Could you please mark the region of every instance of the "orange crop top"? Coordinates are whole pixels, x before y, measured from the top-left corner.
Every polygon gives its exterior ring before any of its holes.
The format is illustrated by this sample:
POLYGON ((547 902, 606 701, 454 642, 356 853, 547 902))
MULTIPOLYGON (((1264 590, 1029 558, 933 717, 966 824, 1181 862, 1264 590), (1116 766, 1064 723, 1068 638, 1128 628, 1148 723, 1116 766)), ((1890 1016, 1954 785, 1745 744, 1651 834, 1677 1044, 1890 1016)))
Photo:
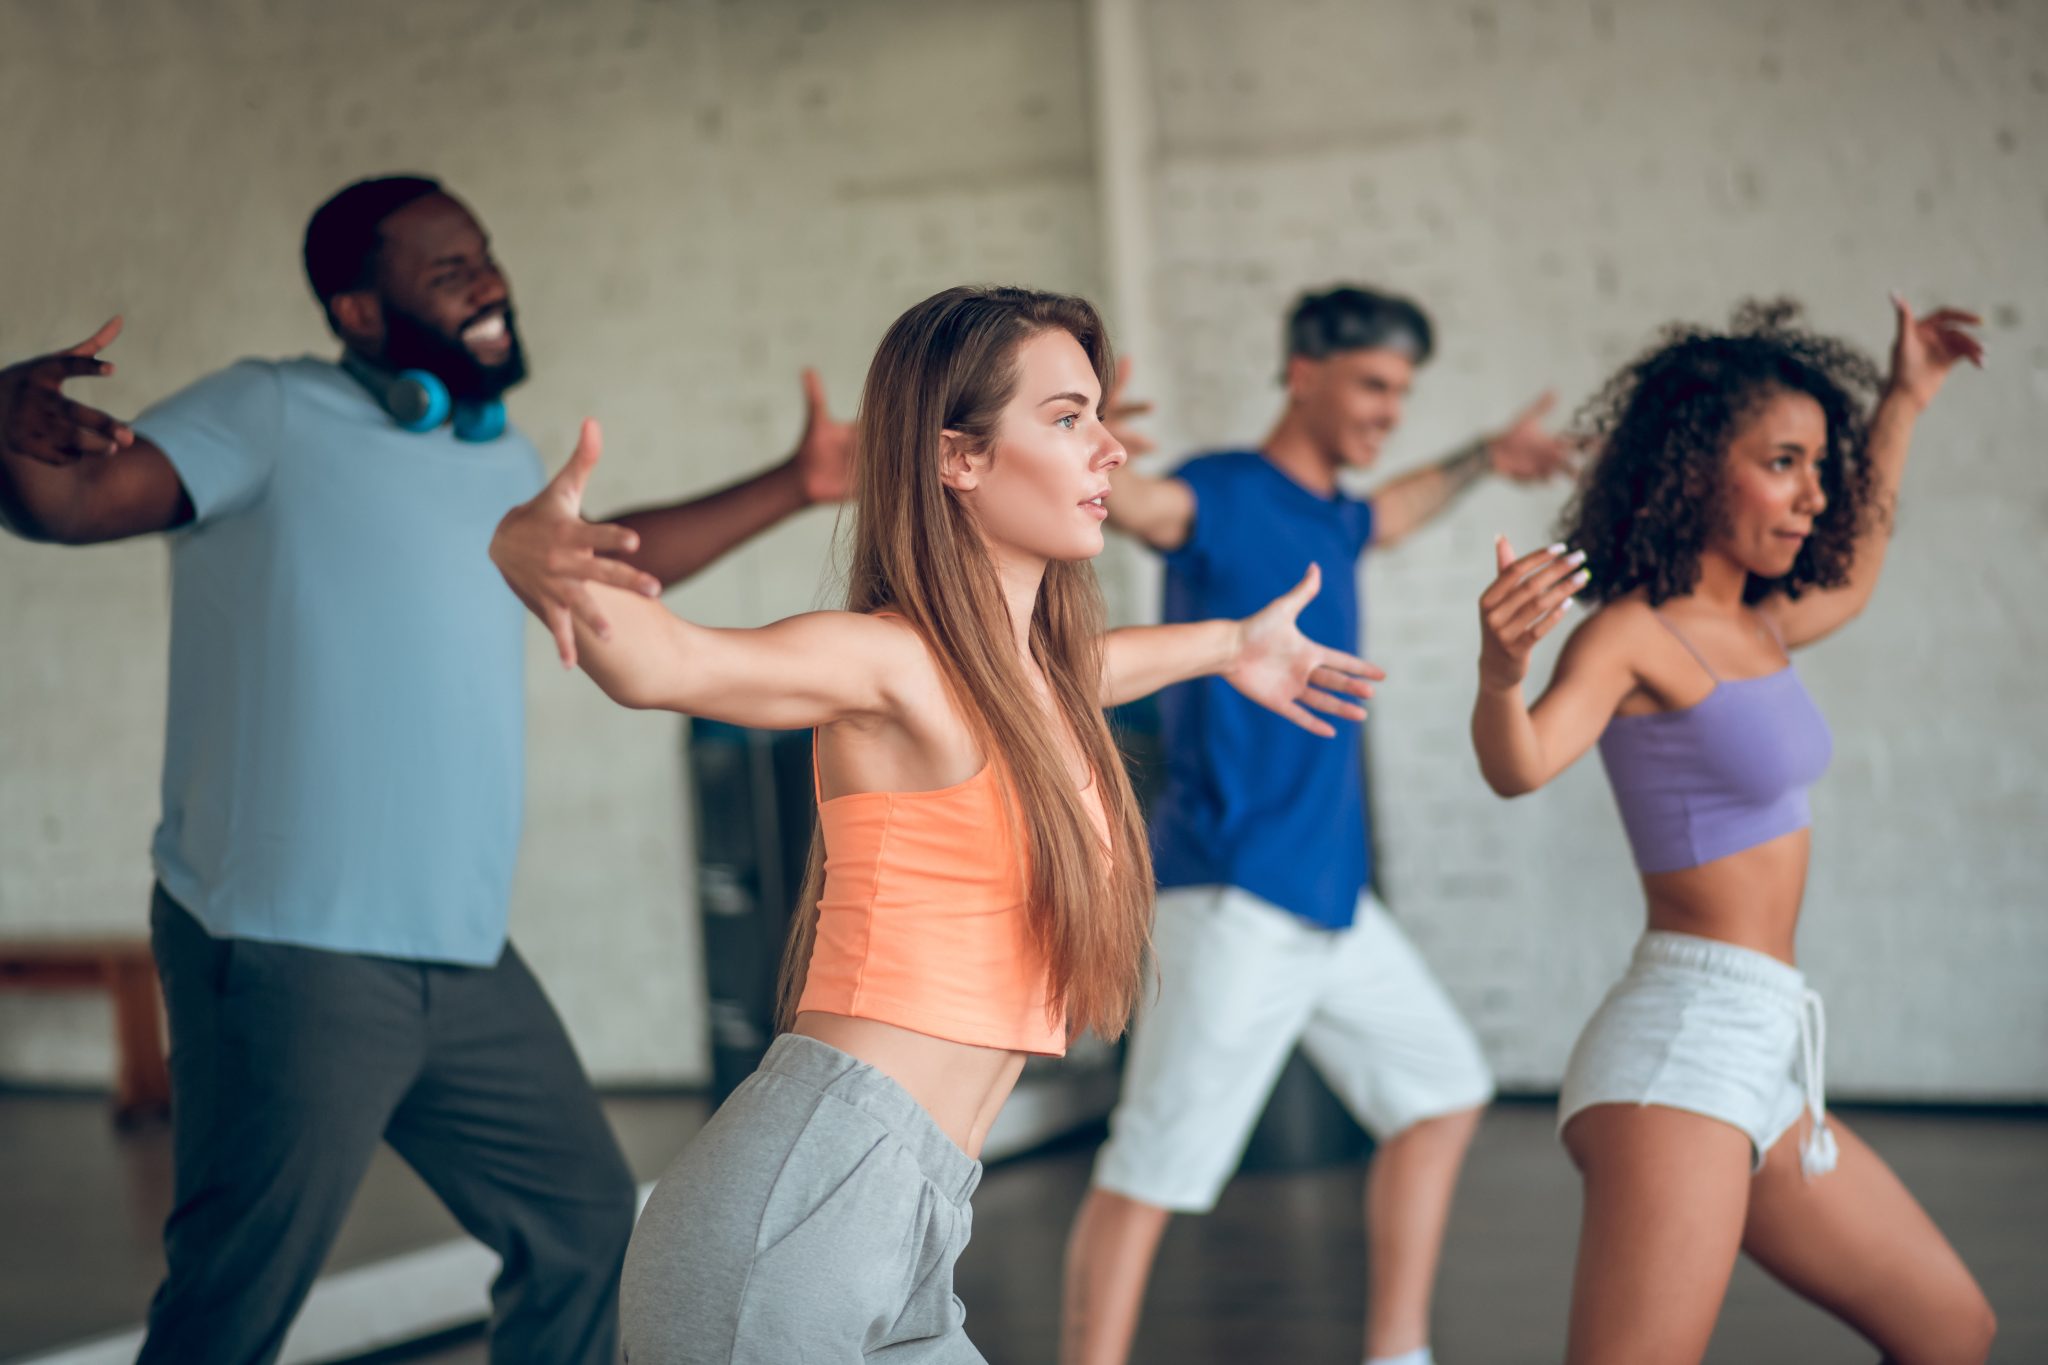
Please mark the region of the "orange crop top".
MULTIPOLYGON (((993 763, 962 784, 924 792, 861 792, 818 801, 825 865, 814 948, 797 1008, 875 1020, 951 1041, 1056 1056, 1066 1051, 1065 1021, 1048 1017, 1049 984, 1042 956, 1033 942, 1028 921, 1028 861, 1013 837, 993 763)), ((1093 783, 1081 795, 1107 847, 1109 830, 1093 783)))

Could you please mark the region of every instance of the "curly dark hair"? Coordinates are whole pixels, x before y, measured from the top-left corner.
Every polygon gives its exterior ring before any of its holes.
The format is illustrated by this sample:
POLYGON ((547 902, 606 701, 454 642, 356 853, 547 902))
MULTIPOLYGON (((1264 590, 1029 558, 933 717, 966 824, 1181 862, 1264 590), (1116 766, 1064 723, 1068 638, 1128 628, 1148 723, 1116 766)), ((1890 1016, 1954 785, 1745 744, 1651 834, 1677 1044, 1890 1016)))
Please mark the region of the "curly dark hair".
POLYGON ((1651 605, 1691 592, 1698 580, 1701 553, 1724 516, 1725 452, 1758 405, 1779 392, 1805 393, 1818 402, 1825 414, 1828 452, 1819 469, 1827 504, 1788 574, 1770 580, 1751 575, 1743 598, 1751 604, 1778 593, 1795 599, 1808 587, 1831 588, 1847 582, 1856 538, 1868 519, 1887 514, 1872 506, 1870 470, 1865 455, 1870 408, 1882 381, 1876 363, 1849 342, 1804 330, 1798 304, 1782 300, 1743 302, 1725 334, 1681 323, 1664 328, 1656 345, 1619 371, 1581 409, 1573 425, 1597 454, 1562 516, 1563 540, 1586 553, 1590 581, 1580 596, 1601 603, 1642 587, 1651 605))

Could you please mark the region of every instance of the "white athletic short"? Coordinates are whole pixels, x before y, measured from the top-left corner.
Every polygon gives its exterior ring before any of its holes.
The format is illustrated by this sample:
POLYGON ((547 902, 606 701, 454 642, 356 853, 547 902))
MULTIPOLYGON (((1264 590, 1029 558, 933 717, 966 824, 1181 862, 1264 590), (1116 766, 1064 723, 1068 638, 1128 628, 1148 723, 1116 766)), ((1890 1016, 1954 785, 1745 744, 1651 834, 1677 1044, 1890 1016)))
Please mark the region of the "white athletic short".
POLYGON ((1194 887, 1160 892, 1154 932, 1154 966, 1126 1060, 1122 1093, 1093 1174, 1095 1186, 1159 1207, 1186 1212, 1208 1211, 1234 1170, 1284 1062, 1297 1041, 1337 1096, 1376 1141, 1391 1137, 1420 1120, 1470 1110, 1492 1098, 1492 1076, 1473 1033, 1395 922, 1369 892, 1361 896, 1354 925, 1341 930, 1324 929, 1235 887, 1194 887))
POLYGON ((1560 1090, 1558 1130, 1588 1106, 1608 1104, 1655 1105, 1692 1112, 1730 1124, 1749 1135, 1756 1169, 1761 1169, 1766 1153, 1806 1113, 1813 1119, 1802 1150, 1802 1167, 1809 1176, 1821 1175, 1834 1166, 1835 1145, 1826 1125, 1823 1072, 1824 1014, 1819 996, 1796 968, 1760 952, 1699 936, 1652 931, 1639 942, 1628 970, 1609 992, 1574 1046, 1560 1090))

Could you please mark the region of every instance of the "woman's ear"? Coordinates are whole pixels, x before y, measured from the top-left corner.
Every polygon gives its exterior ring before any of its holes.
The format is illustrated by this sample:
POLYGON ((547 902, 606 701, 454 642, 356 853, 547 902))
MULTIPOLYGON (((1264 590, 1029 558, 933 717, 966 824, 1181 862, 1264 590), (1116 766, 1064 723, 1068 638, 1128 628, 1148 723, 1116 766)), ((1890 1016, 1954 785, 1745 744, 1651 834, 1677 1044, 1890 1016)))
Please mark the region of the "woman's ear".
POLYGON ((961 432, 948 429, 941 432, 940 460, 942 484, 958 493, 972 492, 978 487, 986 462, 985 456, 977 451, 971 439, 961 432))

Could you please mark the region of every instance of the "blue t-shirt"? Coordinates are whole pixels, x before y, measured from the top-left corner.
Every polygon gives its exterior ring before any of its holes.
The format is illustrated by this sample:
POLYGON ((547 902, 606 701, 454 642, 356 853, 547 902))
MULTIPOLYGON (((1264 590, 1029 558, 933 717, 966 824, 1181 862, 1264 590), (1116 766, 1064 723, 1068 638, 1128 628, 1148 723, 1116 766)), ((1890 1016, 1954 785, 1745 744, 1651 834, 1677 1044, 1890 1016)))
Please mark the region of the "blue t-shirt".
MULTIPOLYGON (((1244 697, 1214 675, 1166 689, 1159 699, 1167 775, 1153 821, 1155 872, 1160 887, 1224 885, 1240 888, 1322 927, 1341 928, 1352 923, 1359 894, 1370 882, 1361 742, 1356 724, 1329 716, 1337 737, 1321 739, 1244 697)), ((1196 512, 1187 542, 1165 556, 1164 621, 1247 617, 1297 584, 1311 560, 1321 566, 1322 588, 1298 617, 1301 631, 1321 644, 1357 654, 1361 628, 1356 561, 1373 536, 1372 504, 1349 496, 1324 497, 1296 483, 1257 451, 1201 455, 1174 472, 1194 493, 1196 512)))
POLYGON ((134 423, 172 462, 197 512, 192 524, 172 534, 172 629, 162 817, 151 851, 163 887, 214 935, 403 958, 489 965, 503 949, 523 803, 524 613, 487 558, 496 521, 542 486, 542 465, 532 443, 513 429, 491 443, 460 443, 446 426, 425 435, 402 431, 347 372, 324 360, 242 361, 153 406, 134 423))

